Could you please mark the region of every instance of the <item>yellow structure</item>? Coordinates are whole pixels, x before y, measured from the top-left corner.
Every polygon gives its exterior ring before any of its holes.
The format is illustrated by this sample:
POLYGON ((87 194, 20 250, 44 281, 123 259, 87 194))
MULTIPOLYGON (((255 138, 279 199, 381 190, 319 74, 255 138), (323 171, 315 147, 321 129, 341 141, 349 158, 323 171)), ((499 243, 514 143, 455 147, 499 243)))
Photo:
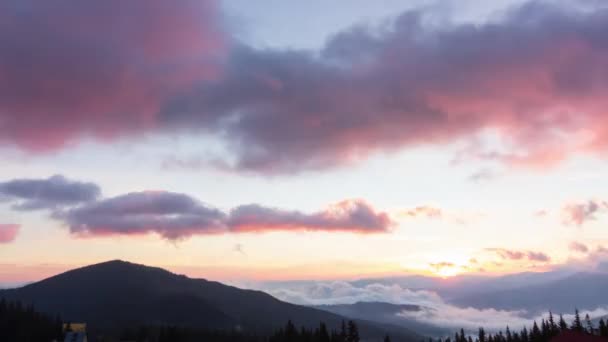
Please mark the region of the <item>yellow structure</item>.
POLYGON ((71 323, 63 323, 63 331, 65 332, 67 329, 68 325, 69 325, 72 332, 79 332, 86 333, 86 323, 73 323, 69 322, 71 323))

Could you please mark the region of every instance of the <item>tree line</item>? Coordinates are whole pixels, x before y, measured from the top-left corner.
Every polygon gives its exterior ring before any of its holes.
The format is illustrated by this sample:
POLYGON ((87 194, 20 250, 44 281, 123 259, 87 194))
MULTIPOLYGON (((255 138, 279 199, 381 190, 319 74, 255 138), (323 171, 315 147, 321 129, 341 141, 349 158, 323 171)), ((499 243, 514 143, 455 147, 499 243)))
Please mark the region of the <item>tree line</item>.
POLYGON ((31 342, 59 340, 63 337, 63 330, 61 318, 40 313, 34 310, 34 307, 30 305, 24 306, 20 301, 8 301, 3 298, 0 301, 0 341, 8 341, 31 342))
MULTIPOLYGON (((360 342, 359 330, 357 325, 354 321, 342 322, 340 329, 336 330, 330 330, 325 323, 320 323, 318 327, 311 329, 303 327, 297 328, 290 319, 284 327, 265 335, 247 333, 240 330, 203 330, 192 327, 166 326, 143 326, 136 328, 126 327, 118 335, 109 334, 105 336, 89 336, 89 340, 94 340, 98 342, 123 341, 150 342, 197 342, 202 341, 225 342, 360 342)), ((62 321, 59 316, 54 317, 43 313, 37 312, 32 305, 24 305, 18 301, 12 302, 1 298, 0 303, 0 341, 13 342, 38 342, 63 341, 65 334, 62 321)), ((390 342, 390 338, 386 336, 383 341, 390 342)), ((69 331, 69 322, 66 329, 69 331)))
MULTIPOLYGON (((524 326, 520 331, 512 331, 507 325, 504 331, 500 331, 493 334, 489 333, 483 328, 479 328, 476 336, 467 335, 463 328, 452 337, 435 340, 438 342, 550 342, 553 338, 562 333, 568 331, 605 338, 608 342, 608 322, 603 319, 600 319, 597 326, 593 323, 588 314, 582 320, 578 310, 575 310, 575 315, 573 321, 569 325, 560 313, 559 318, 556 322, 552 313, 550 311, 547 319, 541 319, 540 326, 535 320, 530 328, 524 326)), ((429 341, 433 342, 433 338, 429 341)))
MULTIPOLYGON (((330 330, 325 323, 320 323, 318 327, 311 329, 303 327, 298 328, 290 319, 284 327, 277 330, 269 335, 262 335, 250 334, 235 330, 231 331, 219 330, 214 331, 198 330, 194 328, 172 326, 158 327, 151 326, 145 327, 140 327, 136 329, 125 329, 121 334, 121 340, 125 340, 141 342, 194 342, 203 341, 226 342, 360 342, 360 338, 358 326, 354 321, 342 322, 341 326, 339 330, 330 330)), ((390 342, 390 338, 388 336, 384 337, 384 342, 390 342)))

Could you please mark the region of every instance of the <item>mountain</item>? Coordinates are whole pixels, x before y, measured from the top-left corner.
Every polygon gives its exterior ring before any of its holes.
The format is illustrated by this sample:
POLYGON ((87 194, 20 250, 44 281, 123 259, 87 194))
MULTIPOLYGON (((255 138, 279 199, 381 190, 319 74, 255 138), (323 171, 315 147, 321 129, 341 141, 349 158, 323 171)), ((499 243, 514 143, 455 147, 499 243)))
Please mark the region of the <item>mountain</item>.
POLYGON ((452 331, 447 329, 424 323, 405 317, 397 315, 405 311, 419 311, 421 306, 406 304, 394 304, 382 302, 358 302, 353 304, 325 305, 314 306, 316 308, 350 318, 370 321, 380 323, 386 323, 402 327, 429 336, 439 336, 451 333, 452 331))
MULTIPOLYGON (((317 327, 320 322, 325 322, 330 328, 337 329, 345 317, 317 309, 286 303, 260 291, 246 290, 203 279, 192 279, 182 275, 177 275, 162 269, 120 261, 111 261, 73 270, 20 288, 0 291, 0 297, 32 304, 40 311, 61 315, 65 320, 86 322, 99 329, 117 329, 138 324, 171 324, 213 329, 241 329, 245 331, 264 333, 281 328, 290 318, 297 326, 317 327)), ((403 328, 362 321, 358 321, 362 337, 380 340, 387 332, 396 341, 419 341, 421 336, 403 328)))
POLYGON ((490 293, 544 284, 564 279, 573 275, 575 272, 564 270, 547 272, 525 272, 505 275, 501 276, 479 275, 460 275, 444 279, 435 277, 416 275, 380 278, 374 278, 360 279, 350 283, 358 287, 363 287, 374 284, 381 284, 390 286, 395 285, 412 290, 426 290, 436 292, 443 298, 447 300, 470 296, 473 297, 481 293, 490 293))
POLYGON ((600 306, 608 305, 608 298, 606 294, 608 287, 608 274, 596 273, 579 273, 568 277, 544 283, 505 290, 479 293, 451 299, 450 302, 459 306, 471 306, 477 308, 490 308, 510 310, 527 310, 533 313, 541 311, 551 310, 555 312, 572 312, 574 308, 585 309, 594 309, 600 306))

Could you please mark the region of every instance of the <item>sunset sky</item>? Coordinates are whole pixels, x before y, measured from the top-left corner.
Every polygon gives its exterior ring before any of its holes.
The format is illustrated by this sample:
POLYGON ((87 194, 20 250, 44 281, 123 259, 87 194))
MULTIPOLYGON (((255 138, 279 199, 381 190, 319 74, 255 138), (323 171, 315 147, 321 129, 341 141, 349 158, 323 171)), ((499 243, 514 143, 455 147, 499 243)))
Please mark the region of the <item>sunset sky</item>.
POLYGON ((442 277, 471 273, 488 275, 567 268, 592 269, 608 265, 608 161, 608 40, 608 5, 603 1, 376 0, 298 1, 184 0, 74 1, 1 0, 0 11, 0 285, 34 281, 77 266, 115 259, 165 267, 180 273, 219 280, 346 279, 381 275, 424 274, 442 277))

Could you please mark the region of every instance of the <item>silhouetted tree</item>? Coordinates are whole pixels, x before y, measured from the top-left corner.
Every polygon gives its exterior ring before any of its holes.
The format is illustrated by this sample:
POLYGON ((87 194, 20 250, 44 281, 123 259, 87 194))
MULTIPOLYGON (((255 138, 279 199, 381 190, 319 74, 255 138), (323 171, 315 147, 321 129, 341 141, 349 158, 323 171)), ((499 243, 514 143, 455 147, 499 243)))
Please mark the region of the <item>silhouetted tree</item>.
POLYGON ((554 320, 554 318, 552 313, 550 310, 548 321, 550 333, 551 336, 555 336, 558 332, 558 327, 554 320))
POLYGON ((594 327, 588 314, 585 315, 586 329, 589 334, 594 334, 594 327))
POLYGON ((521 333, 521 340, 525 342, 528 342, 530 340, 527 328, 525 327, 524 327, 521 333))
POLYGON ((566 331, 568 328, 568 326, 565 320, 564 319, 562 314, 560 314, 559 325, 559 329, 562 331, 566 331))
POLYGON ((599 335, 602 337, 608 337, 608 326, 602 317, 599 322, 599 335))
POLYGON ((485 331, 481 326, 478 331, 478 341, 481 342, 486 342, 486 335, 485 331))
POLYGON ((346 342, 359 342, 360 338, 359 334, 358 327, 355 322, 351 320, 351 321, 348 322, 348 333, 347 337, 346 342))
POLYGON ((583 332, 584 330, 580 317, 578 309, 575 309, 575 316, 574 320, 572 324, 572 330, 579 332, 583 332))
POLYGON ((0 341, 25 341, 29 342, 48 341, 55 339, 61 339, 63 334, 63 329, 61 320, 55 317, 50 316, 35 311, 34 307, 30 305, 24 308, 21 302, 12 302, 2 299, 0 302, 0 341))

